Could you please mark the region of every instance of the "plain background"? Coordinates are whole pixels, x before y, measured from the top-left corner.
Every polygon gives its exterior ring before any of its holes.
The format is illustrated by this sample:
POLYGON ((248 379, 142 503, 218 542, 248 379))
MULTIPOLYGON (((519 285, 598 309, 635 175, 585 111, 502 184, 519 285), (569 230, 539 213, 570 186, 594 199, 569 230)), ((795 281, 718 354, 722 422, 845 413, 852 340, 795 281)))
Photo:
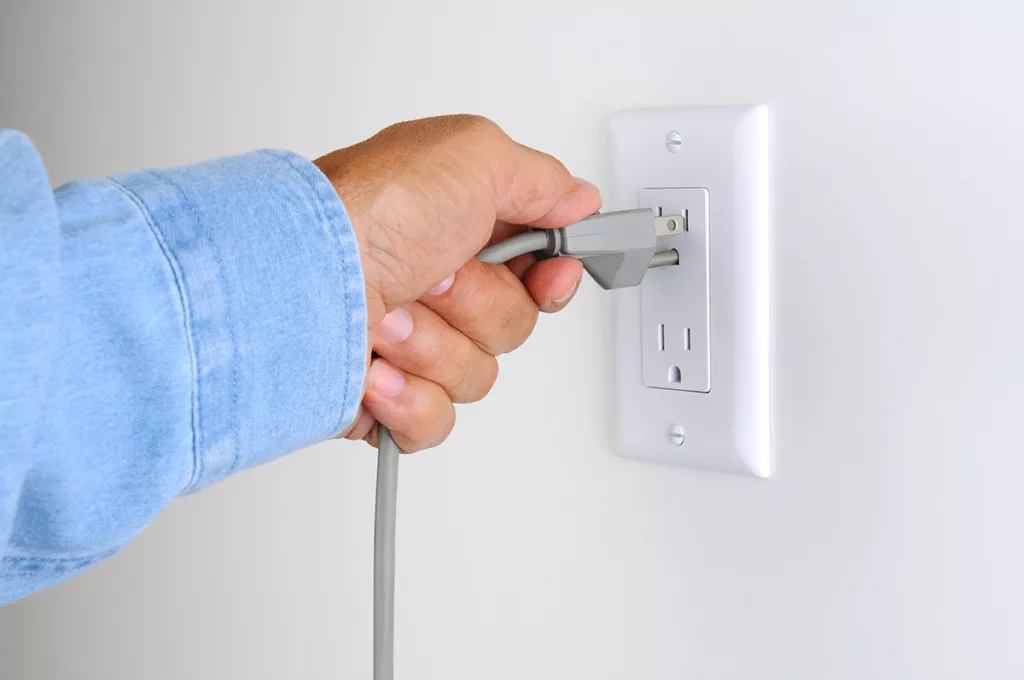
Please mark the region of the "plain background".
MULTIPOLYGON (((54 182, 145 166, 165 166, 263 147, 284 147, 311 156, 357 141, 396 120, 464 110, 491 116, 520 141, 549 151, 600 185, 607 179, 606 120, 617 109, 763 102, 774 106, 777 126, 777 216, 773 237, 773 480, 759 481, 619 460, 610 449, 608 299, 589 283, 565 313, 543 319, 531 344, 502 361, 502 376, 491 399, 460 410, 456 434, 440 449, 402 461, 398 595, 398 677, 445 680, 536 678, 810 679, 1024 677, 1024 570, 1021 418, 1024 381, 1024 220, 1021 215, 1024 145, 1024 6, 1016 0, 744 0, 589 2, 583 0, 314 2, 310 1, 36 2, 4 3, 0 23, 0 124, 28 131, 45 157, 54 182)), ((6 679, 369 678, 373 453, 365 445, 331 442, 237 477, 173 505, 124 553, 64 585, 0 610, 0 676, 6 679)))

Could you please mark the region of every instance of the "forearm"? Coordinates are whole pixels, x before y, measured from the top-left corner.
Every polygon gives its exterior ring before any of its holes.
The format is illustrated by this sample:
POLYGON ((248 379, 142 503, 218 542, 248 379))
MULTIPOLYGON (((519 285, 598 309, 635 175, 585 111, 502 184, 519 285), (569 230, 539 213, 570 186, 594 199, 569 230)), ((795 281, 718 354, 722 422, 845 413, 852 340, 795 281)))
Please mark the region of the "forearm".
POLYGON ((4 298, 0 369, 0 603, 31 592, 118 550, 175 496, 337 433, 356 415, 367 357, 364 285, 352 227, 330 183, 310 163, 284 152, 263 152, 167 171, 133 173, 103 180, 70 184, 50 194, 45 181, 25 176, 42 170, 25 143, 7 137, 0 146, 0 164, 23 181, 0 186, 0 290, 4 298), (27 274, 36 285, 23 285, 27 274))

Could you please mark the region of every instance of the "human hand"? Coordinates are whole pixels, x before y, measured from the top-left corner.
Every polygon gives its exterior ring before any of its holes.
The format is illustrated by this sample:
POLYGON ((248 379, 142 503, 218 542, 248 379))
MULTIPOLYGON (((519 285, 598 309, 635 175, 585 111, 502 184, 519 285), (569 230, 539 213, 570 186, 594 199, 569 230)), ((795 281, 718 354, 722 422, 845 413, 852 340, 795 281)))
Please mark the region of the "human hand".
POLYGON ((532 332, 539 310, 556 311, 564 307, 577 289, 583 271, 578 261, 567 257, 536 262, 532 256, 522 256, 505 265, 488 265, 473 259, 484 246, 520 231, 525 226, 560 228, 597 212, 601 199, 594 185, 573 178, 558 160, 514 142, 489 120, 473 116, 447 116, 398 124, 359 144, 332 153, 315 161, 337 190, 349 214, 359 242, 366 287, 372 358, 360 414, 344 436, 376 443, 376 421, 388 427, 401 450, 409 452, 436 445, 447 437, 454 423, 454 404, 479 400, 490 390, 498 374, 495 356, 516 349, 532 332))

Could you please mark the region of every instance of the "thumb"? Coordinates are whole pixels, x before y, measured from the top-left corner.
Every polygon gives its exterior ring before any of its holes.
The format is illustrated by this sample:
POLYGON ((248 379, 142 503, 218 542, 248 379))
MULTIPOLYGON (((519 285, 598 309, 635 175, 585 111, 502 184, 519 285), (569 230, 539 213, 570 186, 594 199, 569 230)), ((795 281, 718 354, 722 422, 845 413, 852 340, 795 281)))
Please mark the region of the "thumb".
POLYGON ((595 213, 601 208, 601 198, 598 190, 592 183, 572 176, 561 162, 549 155, 522 145, 517 145, 518 149, 512 156, 512 162, 505 167, 497 189, 496 211, 498 220, 512 224, 526 225, 544 228, 561 228, 595 213))

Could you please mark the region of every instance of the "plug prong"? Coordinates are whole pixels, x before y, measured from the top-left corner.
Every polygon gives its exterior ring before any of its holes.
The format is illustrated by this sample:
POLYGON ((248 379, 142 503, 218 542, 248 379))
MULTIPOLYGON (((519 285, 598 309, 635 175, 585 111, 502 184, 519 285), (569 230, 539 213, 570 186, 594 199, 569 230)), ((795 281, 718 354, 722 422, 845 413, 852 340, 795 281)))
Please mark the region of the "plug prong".
POLYGON ((667 236, 680 235, 688 231, 687 215, 685 210, 681 214, 671 215, 659 215, 654 218, 655 231, 658 236, 667 236))
POLYGON ((673 249, 670 250, 662 251, 655 254, 652 258, 648 268, 653 268, 676 265, 679 264, 679 254, 677 250, 673 249))

